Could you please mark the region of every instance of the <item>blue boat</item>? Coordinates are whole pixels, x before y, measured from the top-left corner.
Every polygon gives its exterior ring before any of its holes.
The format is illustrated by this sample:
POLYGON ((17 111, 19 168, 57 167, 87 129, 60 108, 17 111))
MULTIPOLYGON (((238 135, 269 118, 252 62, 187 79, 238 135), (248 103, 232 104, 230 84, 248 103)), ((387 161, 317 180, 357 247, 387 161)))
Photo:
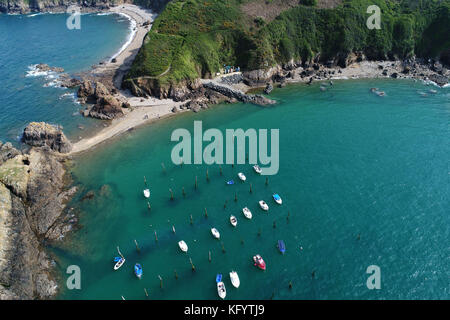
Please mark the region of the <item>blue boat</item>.
POLYGON ((216 283, 222 282, 222 274, 217 274, 216 279, 216 283))
POLYGON ((136 263, 134 267, 134 271, 136 276, 140 279, 142 277, 143 271, 142 266, 138 263, 136 263))
POLYGON ((122 260, 122 258, 120 257, 115 257, 114 259, 114 263, 115 261, 116 263, 122 260))
POLYGON ((273 194, 273 197, 275 201, 276 202, 281 205, 282 204, 282 200, 280 196, 278 195, 280 194, 273 194))
POLYGON ((277 247, 280 252, 284 254, 286 250, 285 244, 283 240, 278 240, 278 242, 277 247))
POLYGON ((233 185, 234 183, 234 181, 232 180, 230 180, 226 182, 228 185, 233 185))

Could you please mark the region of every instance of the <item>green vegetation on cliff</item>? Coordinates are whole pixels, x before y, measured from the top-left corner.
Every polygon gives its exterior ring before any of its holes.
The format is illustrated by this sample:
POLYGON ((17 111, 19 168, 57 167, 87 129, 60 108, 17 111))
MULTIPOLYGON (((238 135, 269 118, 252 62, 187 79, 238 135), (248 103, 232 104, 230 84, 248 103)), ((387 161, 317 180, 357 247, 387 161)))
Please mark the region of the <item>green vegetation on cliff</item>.
POLYGON ((450 47, 450 0, 344 0, 335 8, 324 8, 326 1, 310 2, 298 1, 309 6, 299 4, 281 11, 275 19, 264 19, 264 12, 255 15, 254 11, 270 8, 270 0, 175 0, 168 3, 163 12, 158 16, 139 53, 127 78, 151 77, 155 86, 164 87, 187 80, 214 75, 224 64, 239 66, 243 69, 259 69, 294 60, 299 61, 307 61, 319 56, 321 61, 334 60, 341 64, 349 53, 362 50, 369 59, 404 58, 415 54, 422 57, 441 58, 450 47), (369 5, 378 5, 381 10, 381 29, 369 29, 365 23, 371 14, 366 12, 369 5))

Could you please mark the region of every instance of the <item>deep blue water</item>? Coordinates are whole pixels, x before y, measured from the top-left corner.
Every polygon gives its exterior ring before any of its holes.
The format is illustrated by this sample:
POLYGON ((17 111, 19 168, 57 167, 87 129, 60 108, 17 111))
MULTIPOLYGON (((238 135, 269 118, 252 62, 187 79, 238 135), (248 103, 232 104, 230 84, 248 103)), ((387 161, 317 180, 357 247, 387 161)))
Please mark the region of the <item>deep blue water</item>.
POLYGON ((38 76, 30 76, 29 71, 32 66, 39 63, 45 63, 51 66, 62 67, 69 74, 89 70, 91 66, 109 58, 120 49, 127 39, 130 22, 122 16, 116 15, 98 15, 94 13, 81 16, 81 29, 69 30, 66 26, 66 20, 69 16, 65 14, 17 15, 0 15, 0 104, 1 108, 0 117, 0 141, 9 141, 16 143, 26 124, 32 121, 45 121, 50 123, 63 125, 65 133, 71 138, 76 138, 84 133, 77 128, 79 124, 85 127, 96 125, 92 119, 85 119, 78 112, 81 106, 74 102, 74 90, 51 87, 54 74, 49 74, 38 76))

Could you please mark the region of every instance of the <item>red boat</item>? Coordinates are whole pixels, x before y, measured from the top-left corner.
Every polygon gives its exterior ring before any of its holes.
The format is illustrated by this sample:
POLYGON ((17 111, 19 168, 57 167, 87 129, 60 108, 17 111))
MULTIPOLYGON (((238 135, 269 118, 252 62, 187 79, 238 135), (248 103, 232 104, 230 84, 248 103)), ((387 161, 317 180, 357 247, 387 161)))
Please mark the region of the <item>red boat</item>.
POLYGON ((258 267, 260 269, 265 270, 266 268, 266 264, 263 259, 258 253, 257 255, 253 257, 253 259, 255 263, 254 265, 258 267))

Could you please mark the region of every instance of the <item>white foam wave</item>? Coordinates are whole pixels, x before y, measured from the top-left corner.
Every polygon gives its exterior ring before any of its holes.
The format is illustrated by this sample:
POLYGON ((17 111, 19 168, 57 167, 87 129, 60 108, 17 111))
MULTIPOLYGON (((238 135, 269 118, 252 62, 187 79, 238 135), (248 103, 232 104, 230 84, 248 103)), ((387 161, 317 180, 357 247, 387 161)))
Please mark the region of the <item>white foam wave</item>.
POLYGON ((431 80, 422 80, 425 85, 432 85, 440 88, 440 86, 435 82, 431 80))
POLYGON ((50 71, 43 71, 37 68, 37 64, 36 64, 28 66, 28 70, 29 69, 26 73, 26 77, 42 77, 46 80, 50 80, 42 86, 45 87, 57 87, 65 89, 67 88, 61 87, 61 83, 59 79, 59 75, 57 72, 49 70, 50 71))
POLYGON ((34 13, 34 14, 27 15, 28 18, 33 17, 40 15, 43 15, 45 13, 39 12, 38 13, 34 13))
POLYGON ((52 72, 50 71, 43 71, 37 68, 37 64, 34 64, 34 65, 27 66, 29 70, 26 73, 26 77, 46 77, 52 72))
MULTIPOLYGON (((67 98, 71 99, 72 100, 74 104, 78 105, 82 104, 78 101, 77 94, 74 92, 68 92, 59 96, 60 101, 61 100, 67 98)), ((76 113, 79 114, 79 112, 76 113)))
POLYGON ((123 52, 130 44, 132 42, 137 31, 136 25, 136 21, 133 18, 126 14, 122 13, 117 13, 127 18, 130 22, 130 24, 129 28, 130 32, 127 38, 127 40, 122 46, 117 53, 114 54, 110 59, 110 61, 115 58, 123 52))

